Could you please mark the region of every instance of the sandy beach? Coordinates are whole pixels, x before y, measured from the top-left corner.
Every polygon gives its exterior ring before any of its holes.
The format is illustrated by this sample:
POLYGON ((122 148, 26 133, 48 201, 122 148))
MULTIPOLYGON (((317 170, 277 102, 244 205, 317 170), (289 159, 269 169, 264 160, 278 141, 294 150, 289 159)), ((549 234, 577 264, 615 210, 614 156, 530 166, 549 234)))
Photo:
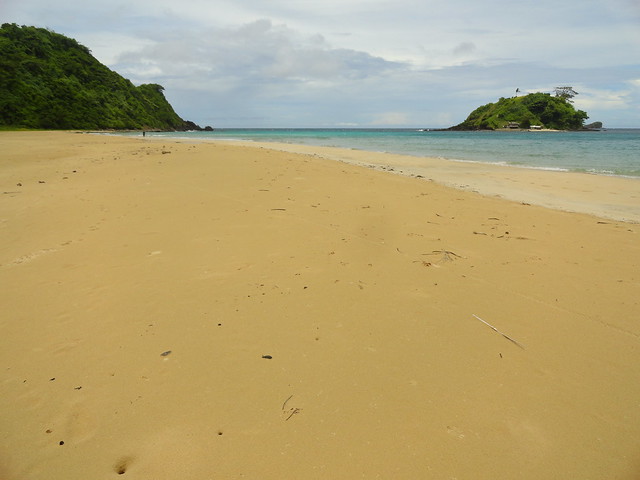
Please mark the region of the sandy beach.
POLYGON ((638 180, 437 161, 413 165, 406 157, 313 147, 184 142, 57 132, 0 132, 0 327, 0 479, 356 479, 640 479, 640 222, 638 180))

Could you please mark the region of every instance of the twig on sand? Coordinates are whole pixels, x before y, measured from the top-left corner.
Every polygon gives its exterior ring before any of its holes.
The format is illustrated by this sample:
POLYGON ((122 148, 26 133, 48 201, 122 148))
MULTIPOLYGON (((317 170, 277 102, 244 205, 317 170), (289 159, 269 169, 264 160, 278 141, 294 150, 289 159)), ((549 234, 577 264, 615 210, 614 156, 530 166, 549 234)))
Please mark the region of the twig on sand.
POLYGON ((284 410, 287 403, 293 396, 293 394, 289 396, 285 401, 282 406, 282 410, 284 410))
POLYGON ((443 262, 452 261, 455 259, 452 257, 461 258, 467 258, 460 255, 459 255, 452 251, 446 250, 435 250, 430 253, 425 253, 422 255, 441 255, 441 257, 440 261, 443 262))
POLYGON ((282 410, 284 415, 288 415, 285 420, 286 421, 287 421, 296 414, 300 413, 302 410, 301 408, 293 407, 292 407, 287 411, 285 411, 285 407, 289 401, 293 396, 293 394, 292 393, 285 401, 282 406, 282 410))
POLYGON ((292 408, 291 410, 291 414, 287 417, 285 421, 287 421, 294 415, 300 412, 303 409, 297 408, 292 408))
POLYGON ((466 258, 459 255, 454 252, 446 250, 435 250, 431 253, 434 254, 440 254, 448 256, 450 255, 453 256, 460 258, 466 258))
POLYGON ((524 346, 515 340, 499 330, 495 327, 487 322, 476 315, 472 314, 475 318, 491 328, 493 330, 501 335, 505 338, 521 348, 522 349, 524 349, 524 346))

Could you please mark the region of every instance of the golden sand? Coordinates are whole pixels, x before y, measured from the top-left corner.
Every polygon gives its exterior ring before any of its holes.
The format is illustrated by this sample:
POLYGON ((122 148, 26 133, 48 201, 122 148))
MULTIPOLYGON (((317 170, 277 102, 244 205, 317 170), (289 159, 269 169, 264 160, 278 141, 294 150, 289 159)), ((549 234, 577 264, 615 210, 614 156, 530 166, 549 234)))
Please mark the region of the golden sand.
MULTIPOLYGON (((596 216, 544 208, 544 190, 559 195, 568 189, 602 192, 608 179, 592 176, 571 177, 517 169, 517 192, 540 197, 540 201, 510 201, 442 185, 438 181, 489 194, 491 182, 473 184, 455 167, 449 178, 435 166, 415 178, 328 160, 315 150, 304 154, 228 144, 196 144, 65 133, 0 132, 0 331, 0 479, 355 479, 636 479, 640 473, 640 226, 610 219, 632 217, 636 193, 621 194, 624 213, 617 213, 588 191, 575 201, 596 216)), ((360 151, 354 163, 392 165, 393 159, 360 151)), ((466 168, 479 178, 499 178, 497 173, 466 168)))

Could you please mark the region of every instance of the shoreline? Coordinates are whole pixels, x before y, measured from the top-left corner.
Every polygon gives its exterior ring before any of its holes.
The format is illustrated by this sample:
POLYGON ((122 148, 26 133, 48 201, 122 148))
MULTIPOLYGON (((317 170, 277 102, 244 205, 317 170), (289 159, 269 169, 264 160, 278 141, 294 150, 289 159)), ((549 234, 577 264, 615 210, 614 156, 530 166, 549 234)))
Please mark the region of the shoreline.
POLYGON ((176 139, 150 137, 146 140, 206 143, 231 145, 309 155, 435 182, 445 186, 477 193, 486 196, 503 198, 510 201, 532 204, 563 211, 588 214, 611 220, 640 224, 640 178, 546 169, 523 166, 494 164, 485 162, 414 156, 335 147, 321 147, 290 143, 208 139, 176 139))
MULTIPOLYGON (((215 136, 198 136, 198 132, 191 132, 184 135, 175 135, 169 131, 159 135, 163 138, 170 138, 190 140, 195 140, 191 133, 205 141, 245 141, 272 142, 290 144, 303 144, 312 146, 316 145, 330 147, 365 150, 380 153, 386 153, 413 156, 420 158, 437 158, 454 161, 478 162, 493 165, 501 165, 555 171, 553 170, 600 175, 609 177, 634 178, 640 179, 640 175, 630 166, 628 170, 620 165, 612 170, 603 162, 599 162, 593 154, 587 160, 586 165, 593 166, 580 168, 579 164, 563 165, 564 160, 545 166, 535 165, 536 161, 532 164, 525 159, 516 156, 510 159, 506 158, 499 162, 495 162, 496 156, 489 158, 473 158, 479 155, 461 153, 460 156, 435 153, 400 151, 391 144, 391 151, 379 146, 376 150, 371 148, 371 144, 378 144, 378 138, 372 137, 370 143, 363 139, 353 138, 354 143, 341 145, 341 136, 335 136, 337 144, 330 144, 325 141, 316 142, 314 133, 322 133, 322 129, 303 129, 264 129, 265 132, 275 132, 279 131, 294 132, 298 131, 303 132, 309 131, 311 136, 307 139, 306 135, 299 138, 295 135, 282 137, 278 134, 267 139, 253 138, 244 138, 243 130, 247 130, 250 135, 258 134, 262 129, 230 129, 225 138, 222 133, 224 129, 218 131, 215 136)), ((398 132, 415 134, 419 131, 411 129, 397 129, 398 132)), ((327 129, 328 135, 337 134, 343 130, 337 129, 327 129)), ((611 132, 633 130, 640 133, 640 129, 622 129, 611 129, 611 132)), ((520 134, 525 132, 509 130, 505 132, 493 132, 498 133, 520 134)), ((548 131, 561 134, 570 133, 581 133, 577 131, 548 131)), ((365 132, 369 129, 344 129, 344 132, 361 131, 365 132)), ((378 131, 382 133, 384 129, 371 129, 372 132, 378 131)), ((490 131, 482 131, 477 133, 493 133, 490 131)), ((522 137, 534 138, 524 134, 522 137)), ((601 132, 595 132, 599 137, 601 132)), ((440 141, 446 137, 439 137, 440 141)), ((606 151, 602 151, 603 155, 606 155, 606 151)), ((413 136, 408 140, 414 140, 413 136)), ((560 154, 558 158, 563 158, 560 154)))

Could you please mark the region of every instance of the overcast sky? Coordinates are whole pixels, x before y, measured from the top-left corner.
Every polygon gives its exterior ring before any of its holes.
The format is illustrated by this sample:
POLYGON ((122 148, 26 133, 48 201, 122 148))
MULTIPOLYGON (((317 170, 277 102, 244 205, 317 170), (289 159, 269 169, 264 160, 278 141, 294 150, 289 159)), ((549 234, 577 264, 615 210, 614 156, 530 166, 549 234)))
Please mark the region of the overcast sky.
POLYGON ((89 48, 97 59, 136 84, 157 82, 165 87, 165 95, 182 118, 217 127, 446 127, 462 122, 475 107, 520 92, 551 92, 555 86, 572 86, 579 93, 574 104, 591 115, 589 121, 603 121, 606 127, 640 127, 640 1, 634 0, 233 0, 0 0, 0 21, 48 28, 73 38, 89 48))

